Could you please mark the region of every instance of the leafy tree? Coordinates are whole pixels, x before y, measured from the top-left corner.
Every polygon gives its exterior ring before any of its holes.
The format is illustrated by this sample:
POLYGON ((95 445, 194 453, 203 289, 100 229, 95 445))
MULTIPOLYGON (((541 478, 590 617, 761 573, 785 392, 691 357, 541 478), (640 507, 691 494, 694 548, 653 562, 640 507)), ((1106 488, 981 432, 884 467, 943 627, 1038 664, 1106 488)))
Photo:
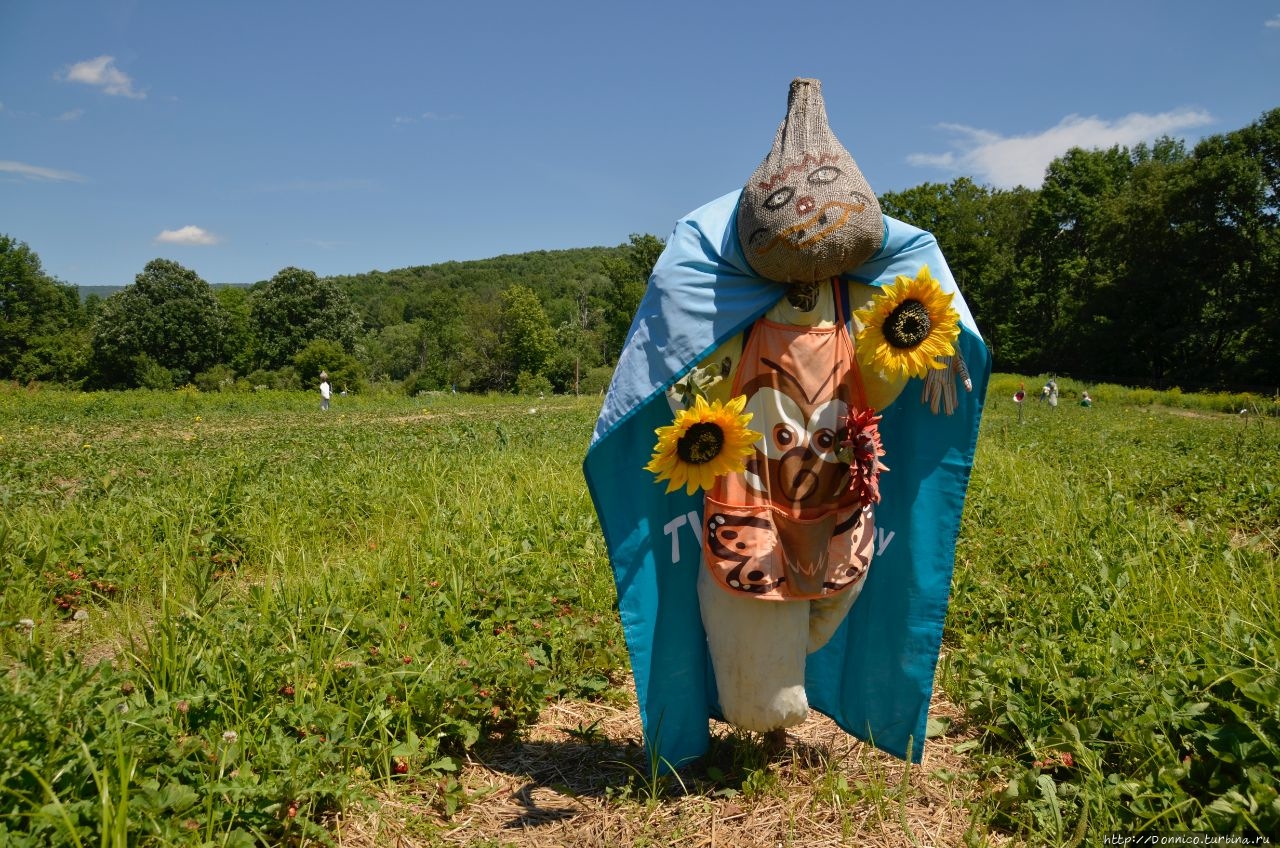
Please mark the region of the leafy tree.
POLYGON ((448 289, 434 289, 418 301, 415 310, 418 316, 414 321, 421 327, 421 336, 417 343, 418 367, 413 376, 415 389, 443 389, 470 385, 467 375, 488 369, 483 359, 490 355, 496 343, 494 304, 491 300, 481 300, 475 296, 465 297, 448 289))
POLYGON ((230 366, 220 363, 207 370, 193 376, 192 382, 201 392, 213 392, 226 391, 233 388, 236 382, 236 374, 230 366))
POLYGON ((582 328, 579 324, 566 321, 556 328, 556 349, 547 367, 547 375, 553 385, 554 390, 563 393, 577 393, 581 391, 580 384, 587 371, 604 363, 603 355, 600 349, 598 335, 582 328))
POLYGON ((77 289, 62 284, 45 274, 38 256, 28 246, 5 235, 0 235, 0 378, 15 378, 19 380, 69 380, 80 367, 84 348, 83 337, 74 332, 80 317, 77 289))
POLYGON ((501 303, 495 300, 476 297, 464 297, 455 304, 465 336, 458 349, 457 357, 448 365, 449 387, 469 391, 508 390, 516 372, 511 372, 500 351, 501 303))
POLYGON ((138 355, 134 361, 134 379, 137 386, 145 389, 162 390, 172 390, 175 386, 173 372, 161 365, 146 353, 138 355))
POLYGON ((339 343, 346 352, 352 351, 361 331, 361 325, 358 313, 344 292, 331 279, 321 279, 313 272, 288 266, 278 272, 268 283, 252 292, 250 303, 250 314, 257 341, 257 359, 260 366, 269 369, 279 368, 287 363, 313 339, 327 339, 339 343))
POLYGON ((237 374, 244 375, 253 369, 256 355, 256 340, 254 335, 251 311, 249 290, 241 286, 218 286, 213 292, 226 313, 228 321, 224 342, 225 359, 237 374))
POLYGON ((1006 370, 1016 370, 1024 367, 1029 346, 1029 336, 1021 331, 1021 313, 1033 288, 1021 265, 1022 258, 1028 251, 1025 224, 1036 201, 1037 193, 1018 186, 1012 190, 993 190, 988 198, 983 215, 983 241, 977 266, 965 280, 965 293, 998 366, 1006 370))
POLYGON ((1017 310, 1028 301, 1017 296, 1021 284, 1018 268, 1023 229, 1036 195, 1023 187, 1010 191, 986 189, 963 177, 949 184, 927 183, 899 193, 888 193, 879 200, 885 212, 935 235, 999 367, 1016 367, 1026 343, 1019 345, 1017 310))
POLYGON ((208 284, 194 272, 171 260, 155 259, 148 263, 133 283, 104 301, 93 325, 92 341, 94 381, 104 387, 126 387, 144 385, 159 387, 166 383, 160 372, 166 372, 172 384, 186 383, 196 373, 206 370, 221 360, 223 339, 228 325, 227 316, 208 284))
POLYGON ((74 387, 82 385, 88 372, 91 355, 91 333, 88 326, 78 325, 60 332, 45 332, 32 337, 26 351, 15 366, 12 377, 19 382, 43 381, 60 383, 74 387))
POLYGON ((1019 291, 1027 298, 1017 317, 1025 340, 1035 345, 1021 360, 1029 369, 1063 372, 1088 368, 1091 362, 1104 363, 1101 345, 1113 331, 1107 316, 1116 275, 1123 273, 1107 250, 1109 235, 1113 232, 1117 200, 1123 192, 1134 166, 1127 150, 1115 146, 1107 150, 1073 149, 1050 164, 1023 234, 1028 247, 1020 264, 1025 280, 1019 291))
POLYGON ((293 365, 304 387, 319 387, 319 373, 326 372, 335 393, 339 391, 359 391, 363 386, 364 380, 363 371, 358 361, 337 342, 329 339, 314 339, 294 356, 293 365))
POLYGON ((1188 237, 1187 257, 1203 284, 1204 303, 1198 327, 1202 336, 1202 349, 1195 352, 1194 365, 1206 370, 1205 377, 1221 384, 1242 383, 1274 387, 1280 383, 1280 371, 1273 353, 1280 344, 1280 109, 1275 108, 1244 129, 1226 135, 1204 138, 1196 147, 1187 168, 1183 229, 1188 237))
POLYGON ((84 315, 90 323, 96 316, 102 305, 103 299, 101 295, 96 293, 91 293, 84 299, 83 308, 84 315))
POLYGON ((423 371, 427 364, 427 331, 426 322, 419 320, 414 322, 395 324, 382 328, 379 332, 370 334, 365 345, 370 373, 375 379, 384 378, 401 381, 413 374, 423 371))
POLYGON ((517 377, 515 391, 518 395, 529 396, 541 396, 553 393, 553 387, 549 379, 543 375, 534 375, 522 371, 517 377))
POLYGON ((620 257, 610 257, 602 262, 603 273, 610 281, 610 286, 606 291, 604 319, 607 327, 606 357, 613 362, 620 353, 633 319, 647 286, 648 279, 656 262, 665 246, 661 240, 652 235, 632 234, 625 254, 620 257))
POLYGON ((1095 286, 1093 303, 1084 303, 1094 327, 1089 350, 1074 354, 1075 367, 1090 373, 1115 373, 1154 382, 1170 379, 1204 378, 1206 372, 1193 360, 1206 353, 1204 315, 1211 286, 1196 266, 1194 242, 1199 241, 1189 220, 1191 194, 1195 193, 1183 143, 1164 138, 1150 148, 1140 144, 1131 153, 1132 168, 1122 190, 1114 199, 1096 234, 1095 257, 1113 271, 1112 277, 1095 286))
POLYGON ((399 325, 406 321, 406 314, 408 310, 407 301, 403 294, 393 293, 384 298, 363 304, 363 320, 365 325, 374 328, 382 328, 399 325))
POLYGON ((524 373, 532 377, 545 376, 545 371, 555 349, 555 335, 537 295, 528 287, 514 284, 502 294, 498 334, 498 368, 496 376, 500 389, 512 389, 517 376, 524 373))

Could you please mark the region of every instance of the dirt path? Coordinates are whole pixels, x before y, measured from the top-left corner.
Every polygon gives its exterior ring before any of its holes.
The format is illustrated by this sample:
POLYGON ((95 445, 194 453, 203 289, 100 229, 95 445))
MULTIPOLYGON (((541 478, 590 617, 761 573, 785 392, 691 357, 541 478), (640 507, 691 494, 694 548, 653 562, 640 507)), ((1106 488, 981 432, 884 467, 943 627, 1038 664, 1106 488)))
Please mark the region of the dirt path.
MULTIPOLYGON (((848 736, 828 719, 815 713, 789 734, 788 747, 742 783, 740 768, 736 787, 729 780, 685 775, 683 785, 672 780, 656 802, 647 797, 648 776, 642 773, 639 720, 634 701, 616 705, 565 701, 549 706, 523 741, 476 750, 464 765, 458 780, 474 798, 449 819, 440 814, 438 788, 406 785, 383 797, 378 808, 347 817, 338 834, 341 848, 477 845, 517 848, 610 848, 686 846, 693 848, 765 848, 790 845, 818 848, 841 846, 960 846, 971 823, 965 795, 976 791, 967 762, 953 747, 974 734, 961 728, 958 708, 936 697, 930 715, 952 721, 957 731, 929 742, 922 765, 911 767, 848 736)), ((716 723, 711 756, 725 774, 736 771, 732 760, 761 755, 751 743, 716 723)), ((1004 845, 1006 841, 987 835, 990 845, 1004 845)))

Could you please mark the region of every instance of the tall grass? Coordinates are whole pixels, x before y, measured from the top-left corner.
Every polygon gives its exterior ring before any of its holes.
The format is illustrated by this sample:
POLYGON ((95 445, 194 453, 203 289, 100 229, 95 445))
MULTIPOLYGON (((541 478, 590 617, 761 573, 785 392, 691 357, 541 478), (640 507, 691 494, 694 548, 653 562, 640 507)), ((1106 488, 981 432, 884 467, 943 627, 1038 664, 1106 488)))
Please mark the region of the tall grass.
POLYGON ((440 777, 439 807, 456 808, 463 791, 448 780, 458 753, 486 735, 518 733, 550 698, 601 695, 625 663, 605 554, 579 468, 596 410, 586 402, 446 397, 347 404, 340 398, 326 415, 309 395, 253 397, 144 392, 97 396, 13 390, 0 395, 0 654, 6 671, 0 691, 0 845, 115 844, 113 833, 131 833, 129 844, 251 844, 324 839, 325 822, 379 781, 440 777))
MULTIPOLYGON (((322 415, 315 397, 299 393, 211 394, 179 391, 81 394, 0 386, 0 844, 101 846, 307 844, 324 841, 334 818, 378 784, 412 780, 446 814, 467 800, 455 777, 458 755, 484 736, 520 734, 549 698, 607 696, 626 664, 604 547, 580 473, 597 400, 435 397, 340 398, 322 415)), ((1072 404, 1070 380, 1057 410, 1034 401, 1037 380, 1001 375, 993 379, 959 545, 940 684, 984 733, 971 745, 974 821, 1042 845, 1091 844, 1098 833, 1167 830, 1272 833, 1280 829, 1280 430, 1267 414, 1218 414, 1214 402, 1092 388, 1093 408, 1072 404), (1020 381, 1033 388, 1020 416, 1011 398, 1020 381)), ((834 804, 885 794, 874 782, 831 792, 834 804)), ((746 768, 741 792, 768 791, 768 769, 746 768)))
POLYGON ((1280 572, 1280 430, 1274 420, 1108 403, 1101 391, 1093 408, 1028 401, 1021 422, 1012 399, 1014 379, 994 380, 963 523, 942 684, 985 729, 986 768, 1001 777, 986 802, 989 821, 1051 844, 1071 844, 1087 833, 1190 829, 1218 833, 1276 833, 1280 826, 1280 572))

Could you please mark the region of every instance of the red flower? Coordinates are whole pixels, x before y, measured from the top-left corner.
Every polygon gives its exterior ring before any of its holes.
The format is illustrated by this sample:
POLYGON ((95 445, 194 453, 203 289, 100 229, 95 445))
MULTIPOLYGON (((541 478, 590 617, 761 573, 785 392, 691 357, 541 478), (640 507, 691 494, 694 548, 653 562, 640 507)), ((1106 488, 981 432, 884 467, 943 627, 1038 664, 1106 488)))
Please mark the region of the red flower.
POLYGON ((890 470, 879 460, 885 453, 878 427, 881 416, 877 415, 874 409, 869 408, 860 411, 852 410, 841 424, 848 436, 840 444, 846 449, 850 468, 850 491, 856 492, 863 506, 881 501, 878 482, 880 472, 890 470))

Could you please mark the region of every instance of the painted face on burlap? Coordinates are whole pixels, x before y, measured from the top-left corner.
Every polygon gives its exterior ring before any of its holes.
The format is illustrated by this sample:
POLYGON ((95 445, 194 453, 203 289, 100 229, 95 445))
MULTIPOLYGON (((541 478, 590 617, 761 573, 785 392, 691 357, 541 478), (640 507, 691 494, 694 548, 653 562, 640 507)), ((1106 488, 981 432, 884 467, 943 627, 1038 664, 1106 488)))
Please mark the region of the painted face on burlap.
POLYGON ((744 193, 744 203, 752 203, 752 227, 743 245, 749 261, 759 273, 782 282, 811 282, 839 275, 869 258, 870 252, 849 249, 849 231, 879 229, 882 223, 880 207, 850 157, 828 154, 820 157, 810 157, 785 167, 773 177, 758 184, 755 191, 744 193))
POLYGON ((744 187, 738 210, 738 236, 747 260, 755 272, 768 279, 785 283, 804 283, 825 280, 865 263, 879 248, 883 237, 882 213, 876 197, 855 162, 829 129, 819 80, 798 79, 792 82, 786 118, 778 130, 773 148, 744 187))

